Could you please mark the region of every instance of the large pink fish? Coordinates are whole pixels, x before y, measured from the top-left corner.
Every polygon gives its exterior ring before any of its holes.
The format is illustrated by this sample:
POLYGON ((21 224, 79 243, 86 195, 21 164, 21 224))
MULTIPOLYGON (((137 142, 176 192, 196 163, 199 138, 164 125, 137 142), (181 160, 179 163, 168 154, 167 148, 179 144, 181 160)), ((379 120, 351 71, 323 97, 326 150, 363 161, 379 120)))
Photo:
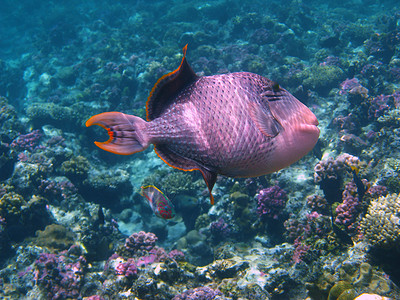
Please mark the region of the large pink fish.
POLYGON ((183 49, 183 59, 178 69, 160 78, 151 91, 147 103, 147 122, 138 117, 118 112, 107 112, 93 116, 86 122, 86 126, 98 125, 108 130, 109 138, 106 142, 94 142, 101 149, 117 154, 128 155, 144 150, 151 144, 155 144, 155 150, 159 157, 170 166, 185 171, 200 170, 210 192, 211 203, 213 203, 212 189, 219 174, 231 177, 254 177, 274 172, 296 162, 313 148, 319 137, 318 121, 314 114, 303 104, 287 91, 274 82, 257 74, 242 72, 210 76, 197 76, 186 60, 186 45, 183 49))

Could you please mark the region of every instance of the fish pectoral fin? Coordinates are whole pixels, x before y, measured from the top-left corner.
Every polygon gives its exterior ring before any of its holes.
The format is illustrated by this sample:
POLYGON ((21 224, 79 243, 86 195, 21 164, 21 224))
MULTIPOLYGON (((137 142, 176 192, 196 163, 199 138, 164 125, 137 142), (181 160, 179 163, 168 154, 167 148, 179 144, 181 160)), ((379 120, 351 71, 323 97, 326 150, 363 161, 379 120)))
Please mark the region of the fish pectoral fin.
POLYGON ((199 168, 200 171, 208 188, 209 192, 211 205, 214 205, 214 198, 212 194, 212 190, 216 182, 217 177, 217 173, 210 171, 204 168, 199 168))
POLYGON ((249 102, 249 112, 252 119, 257 127, 262 133, 268 137, 276 137, 283 128, 281 124, 276 120, 271 111, 268 104, 263 107, 254 102, 249 102))

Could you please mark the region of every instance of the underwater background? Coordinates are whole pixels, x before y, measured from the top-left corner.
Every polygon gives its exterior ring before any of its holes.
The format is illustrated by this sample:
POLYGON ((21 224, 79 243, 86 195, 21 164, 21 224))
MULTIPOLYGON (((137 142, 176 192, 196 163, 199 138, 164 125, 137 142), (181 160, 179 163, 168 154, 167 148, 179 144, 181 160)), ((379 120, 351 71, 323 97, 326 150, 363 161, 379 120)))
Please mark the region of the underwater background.
POLYGON ((75 1, 22 1, 2 0, 0 17, 0 298, 19 299, 353 299, 364 293, 395 299, 400 299, 400 42, 400 4, 396 1, 299 1, 240 1, 236 0, 196 1, 75 1), (310 108, 319 119, 320 139, 314 151, 290 167, 269 175, 247 179, 235 179, 219 176, 214 191, 215 205, 210 205, 207 188, 199 172, 181 172, 165 165, 151 149, 129 156, 118 156, 98 149, 92 141, 108 139, 102 128, 85 128, 85 121, 92 115, 107 111, 118 111, 144 117, 146 100, 157 79, 178 67, 186 44, 188 61, 199 76, 241 71, 255 72, 277 82, 310 108), (154 185, 166 194, 175 207, 176 217, 168 221, 156 216, 139 189, 145 185, 154 185))

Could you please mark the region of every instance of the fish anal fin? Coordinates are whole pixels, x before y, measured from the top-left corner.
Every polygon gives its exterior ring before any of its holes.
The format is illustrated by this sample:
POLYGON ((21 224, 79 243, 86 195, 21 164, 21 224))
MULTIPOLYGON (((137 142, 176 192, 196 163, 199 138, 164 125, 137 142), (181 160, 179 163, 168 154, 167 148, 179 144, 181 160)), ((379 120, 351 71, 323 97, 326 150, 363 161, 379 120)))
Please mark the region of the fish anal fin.
POLYGON ((212 190, 216 182, 217 177, 217 173, 213 172, 210 171, 204 168, 201 168, 199 169, 205 181, 209 191, 210 201, 211 205, 214 205, 214 198, 212 194, 212 190))
POLYGON ((183 49, 183 57, 180 66, 175 70, 169 73, 162 76, 156 83, 153 87, 148 98, 146 105, 147 120, 149 121, 159 117, 162 112, 173 100, 175 95, 179 93, 183 88, 197 79, 198 77, 192 69, 186 59, 186 55, 187 45, 183 49))
POLYGON ((268 137, 276 137, 283 128, 282 126, 273 115, 269 107, 268 102, 263 106, 254 102, 249 102, 249 112, 252 119, 257 127, 262 133, 268 137))
POLYGON ((199 168, 198 164, 195 162, 191 160, 178 155, 171 151, 166 145, 162 144, 158 144, 154 146, 154 148, 156 153, 165 163, 171 167, 184 171, 191 171, 198 170, 199 168))
POLYGON ((212 195, 212 190, 217 178, 217 173, 208 170, 194 161, 180 156, 171 151, 166 145, 155 145, 155 151, 160 158, 169 166, 183 171, 191 171, 198 170, 201 172, 204 179, 209 190, 211 204, 214 205, 214 199, 212 195))

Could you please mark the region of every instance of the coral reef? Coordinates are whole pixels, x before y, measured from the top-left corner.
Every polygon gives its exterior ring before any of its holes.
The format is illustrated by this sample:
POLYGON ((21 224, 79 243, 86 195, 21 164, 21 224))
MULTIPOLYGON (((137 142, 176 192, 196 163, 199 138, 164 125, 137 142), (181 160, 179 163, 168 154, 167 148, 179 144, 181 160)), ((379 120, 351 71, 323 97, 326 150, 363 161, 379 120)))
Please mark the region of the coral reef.
POLYGON ((243 1, 93 1, 38 1, 3 1, 0 13, 0 282, 0 298, 11 299, 252 299, 350 299, 376 296, 400 299, 399 245, 400 141, 399 117, 400 107, 400 8, 398 2, 385 0, 378 5, 372 1, 295 1, 287 2, 243 1), (102 134, 100 142, 108 139, 106 131, 85 128, 84 123, 89 116, 106 111, 120 111, 146 118, 145 102, 152 87, 161 76, 177 68, 182 58, 181 48, 188 43, 188 62, 199 76, 241 71, 255 72, 277 82, 310 108, 318 118, 321 135, 314 152, 290 167, 266 176, 247 179, 218 177, 214 188, 215 206, 210 206, 207 189, 200 174, 165 168, 155 153, 148 151, 126 157, 107 154, 93 147, 93 136, 102 134), (176 209, 176 219, 167 221, 156 218, 139 192, 140 185, 154 184, 169 196, 176 209))
POLYGON ((359 215, 362 209, 362 204, 358 196, 358 192, 356 184, 352 181, 347 183, 343 192, 342 198, 343 202, 336 207, 335 211, 336 215, 335 222, 336 224, 345 226, 348 231, 354 231, 356 228, 356 224, 355 224, 357 216, 359 215))

